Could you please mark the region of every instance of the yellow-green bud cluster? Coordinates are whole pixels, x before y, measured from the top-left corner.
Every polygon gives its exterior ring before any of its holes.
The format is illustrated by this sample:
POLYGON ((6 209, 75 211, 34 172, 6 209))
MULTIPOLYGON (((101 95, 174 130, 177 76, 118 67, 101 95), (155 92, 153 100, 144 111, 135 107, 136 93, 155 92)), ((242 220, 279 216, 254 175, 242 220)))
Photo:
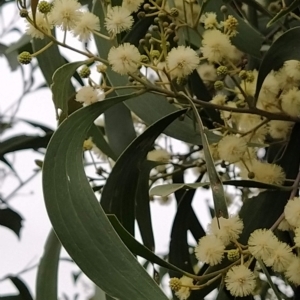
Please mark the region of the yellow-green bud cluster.
POLYGON ((177 8, 173 7, 172 9, 171 7, 170 14, 171 16, 175 18, 179 16, 179 10, 177 8))
POLYGON ((238 249, 231 249, 233 250, 228 250, 227 255, 228 260, 231 261, 237 261, 235 260, 239 259, 240 255, 240 253, 238 249))
POLYGON ((216 71, 218 76, 226 76, 228 73, 228 68, 225 66, 219 66, 216 71))
POLYGON ((247 71, 243 70, 241 72, 240 70, 239 76, 242 80, 246 80, 248 77, 247 71))
POLYGON ((152 50, 151 52, 150 50, 150 56, 153 58, 159 58, 160 56, 160 51, 156 50, 152 50))
POLYGON ((83 66, 79 72, 79 76, 82 78, 88 78, 90 76, 91 72, 88 66, 84 65, 86 66, 83 66))
POLYGON ((40 1, 38 5, 38 9, 41 13, 46 14, 50 12, 52 7, 51 4, 46 1, 40 1))
POLYGON ((30 63, 32 59, 32 55, 29 52, 25 51, 21 53, 20 53, 18 57, 18 59, 19 63, 24 64, 25 64, 25 65, 30 63))
POLYGON ((141 61, 140 59, 141 63, 148 63, 149 61, 149 59, 147 55, 141 55, 141 61))
POLYGON ((224 83, 221 81, 216 81, 214 84, 214 89, 217 90, 222 90, 224 87, 224 83))

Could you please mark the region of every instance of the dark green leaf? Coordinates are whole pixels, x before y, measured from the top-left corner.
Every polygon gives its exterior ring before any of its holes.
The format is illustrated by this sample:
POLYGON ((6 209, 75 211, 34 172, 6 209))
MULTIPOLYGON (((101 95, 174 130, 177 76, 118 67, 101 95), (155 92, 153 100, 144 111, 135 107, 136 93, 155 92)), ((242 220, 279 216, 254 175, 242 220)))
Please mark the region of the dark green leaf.
MULTIPOLYGON (((212 183, 208 182, 202 182, 198 183, 188 183, 174 184, 170 184, 160 185, 156 186, 150 190, 150 195, 156 195, 163 196, 161 197, 167 196, 179 190, 184 189, 186 190, 195 189, 202 187, 208 186, 212 183)), ((227 180, 222 182, 223 185, 230 185, 238 187, 258 188, 265 189, 277 190, 284 189, 288 189, 288 187, 285 187, 274 185, 264 183, 251 180, 227 180)))
POLYGON ((57 300, 58 298, 57 288, 58 282, 58 269, 60 252, 61 248, 61 244, 53 230, 51 230, 47 239, 44 250, 44 253, 40 261, 37 274, 36 287, 36 300, 57 300))
POLYGON ((89 64, 93 60, 86 60, 84 61, 79 61, 65 64, 60 67, 54 72, 52 80, 51 88, 53 96, 53 100, 56 110, 61 109, 64 117, 68 117, 68 102, 70 98, 70 91, 65 87, 71 85, 71 79, 78 68, 83 65, 89 64))
POLYGON ((137 255, 146 259, 152 262, 153 263, 165 268, 175 271, 184 275, 185 271, 155 255, 152 251, 147 248, 140 243, 127 231, 126 230, 114 215, 108 215, 108 217, 112 225, 124 243, 133 254, 137 255))
POLYGON ((0 159, 6 154, 12 152, 28 149, 33 149, 46 148, 49 141, 52 135, 52 132, 50 132, 43 136, 33 135, 32 136, 28 135, 20 135, 9 138, 0 143, 0 159))
POLYGON ((137 299, 142 300, 164 300, 168 299, 124 245, 111 225, 96 198, 88 182, 84 171, 82 157, 82 145, 90 127, 97 116, 114 105, 133 96, 129 95, 121 97, 113 98, 80 109, 63 122, 54 135, 48 147, 44 163, 43 174, 43 182, 44 196, 48 213, 54 229, 65 248, 83 272, 96 284, 108 294, 113 297, 125 300, 137 299))
MULTIPOLYGON (((65 64, 65 60, 60 53, 57 45, 52 45, 52 46, 37 56, 38 63, 42 73, 48 85, 51 86, 52 80, 53 75, 58 68, 65 64)), ((32 44, 34 52, 36 52, 46 46, 50 41, 47 37, 42 40, 40 39, 33 39, 32 44)), ((66 99, 70 99, 75 93, 75 89, 69 81, 64 87, 64 94, 66 99)))
POLYGON ((7 278, 9 278, 18 290, 22 299, 23 300, 33 300, 33 299, 29 290, 25 283, 18 277, 12 276, 7 276, 7 278))
POLYGON ((20 231, 22 226, 22 222, 23 218, 16 212, 10 209, 11 208, 6 208, 4 209, 0 209, 0 225, 4 226, 10 229, 15 232, 18 237, 20 237, 20 231))
POLYGON ((117 160, 117 155, 116 155, 108 144, 103 135, 101 131, 97 126, 93 124, 90 129, 88 134, 88 138, 90 135, 92 138, 93 143, 106 155, 111 158, 115 161, 117 160))
POLYGON ((110 147, 111 147, 116 155, 119 156, 136 137, 136 133, 134 129, 132 117, 129 109, 125 105, 123 102, 114 106, 105 112, 105 132, 109 142, 110 147))
POLYGON ((115 214, 127 231, 134 236, 135 204, 135 198, 138 180, 140 175, 140 171, 142 164, 145 160, 148 153, 152 148, 154 142, 161 132, 173 121, 185 112, 186 110, 178 111, 162 119, 146 129, 144 132, 133 141, 118 159, 109 177, 103 190, 101 200, 101 204, 106 213, 115 214))
POLYGON ((157 165, 157 163, 152 161, 145 161, 142 165, 140 169, 140 174, 137 185, 135 198, 136 200, 136 218, 140 231, 143 242, 144 245, 152 251, 155 252, 155 244, 153 230, 152 226, 150 206, 149 191, 149 176, 151 169, 157 165))

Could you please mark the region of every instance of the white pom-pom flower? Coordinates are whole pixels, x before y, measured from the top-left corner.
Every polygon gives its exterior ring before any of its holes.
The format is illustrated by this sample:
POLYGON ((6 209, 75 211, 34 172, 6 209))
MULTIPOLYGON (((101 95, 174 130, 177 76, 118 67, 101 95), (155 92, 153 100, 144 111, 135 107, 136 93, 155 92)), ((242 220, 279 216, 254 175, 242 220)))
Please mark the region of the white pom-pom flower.
POLYGON ((108 33, 114 36, 115 35, 124 31, 129 30, 132 26, 134 21, 130 11, 126 8, 121 6, 115 6, 108 9, 106 18, 105 19, 105 28, 107 29, 108 33))
POLYGON ((77 92, 75 100, 79 102, 83 103, 84 106, 89 105, 98 101, 105 99, 105 95, 102 90, 96 89, 90 86, 87 86, 83 87, 77 92))
POLYGON ((264 262, 267 266, 271 266, 275 272, 284 272, 287 268, 291 262, 293 258, 292 250, 290 246, 289 247, 286 243, 280 242, 278 240, 278 244, 276 248, 272 251, 270 256, 264 260, 264 262))
POLYGON ((198 244, 195 248, 195 252, 196 258, 200 261, 208 264, 212 266, 220 263, 223 257, 224 257, 224 253, 225 247, 223 243, 220 239, 213 235, 208 235, 203 237, 199 240, 198 244))
POLYGON ((239 216, 235 216, 227 219, 222 217, 218 218, 214 217, 208 227, 208 232, 213 235, 220 239, 226 247, 231 241, 234 241, 238 239, 243 229, 243 223, 239 216))
POLYGON ((176 47, 178 48, 172 48, 172 49, 168 54, 166 60, 168 68, 169 71, 172 76, 177 77, 184 77, 190 74, 196 69, 200 62, 200 59, 195 51, 189 47, 181 46, 176 47))
POLYGON ((232 55, 234 55, 235 51, 235 47, 232 45, 230 40, 228 36, 224 34, 220 31, 215 29, 211 30, 206 30, 203 35, 202 45, 201 50, 202 53, 204 58, 206 58, 209 62, 214 63, 220 63, 226 58, 233 59, 232 55))
POLYGON ((112 47, 108 54, 108 60, 111 65, 112 65, 112 69, 116 72, 122 75, 124 75, 128 73, 132 73, 137 71, 140 64, 141 56, 137 48, 133 45, 129 43, 124 43, 117 47, 112 47))
POLYGON ((288 280, 296 285, 300 285, 300 258, 295 256, 292 260, 285 273, 286 276, 288 280))
POLYGON ((100 29, 100 25, 99 18, 95 15, 93 13, 87 12, 83 12, 79 20, 76 24, 73 30, 74 35, 81 41, 85 42, 85 41, 89 40, 92 32, 95 31, 99 31, 100 29))
POLYGON ((55 0, 53 4, 53 7, 50 13, 50 19, 53 24, 57 26, 60 26, 64 31, 68 30, 72 30, 76 25, 76 24, 80 19, 81 13, 79 10, 81 7, 80 3, 76 0, 55 0))
MULTIPOLYGON (((43 31, 47 33, 50 33, 51 25, 50 26, 44 17, 44 14, 43 14, 38 11, 37 10, 35 18, 36 22, 36 26, 43 31)), ((44 33, 39 30, 34 26, 31 24, 26 20, 26 34, 30 35, 33 38, 43 39, 44 37, 44 33)), ((30 13, 29 15, 32 20, 32 14, 30 13)))
POLYGON ((293 117, 299 117, 300 115, 300 91, 298 88, 294 87, 281 95, 281 106, 283 111, 287 114, 293 117))
POLYGON ((296 197, 294 197, 294 198, 288 201, 286 205, 284 210, 285 218, 290 225, 296 227, 300 227, 300 198, 296 197))
POLYGON ((226 275, 225 280, 226 287, 233 296, 239 297, 243 297, 251 294, 255 288, 256 282, 254 273, 244 265, 240 265, 238 266, 234 266, 228 271, 226 275))
POLYGON ((263 229, 258 229, 251 233, 251 234, 248 241, 248 249, 253 256, 258 259, 267 260, 272 254, 278 245, 279 241, 271 230, 263 229))
POLYGON ((220 158, 221 159, 230 163, 233 163, 239 161, 243 156, 247 150, 247 146, 246 141, 242 138, 238 137, 234 135, 227 135, 220 140, 218 144, 218 150, 220 158))

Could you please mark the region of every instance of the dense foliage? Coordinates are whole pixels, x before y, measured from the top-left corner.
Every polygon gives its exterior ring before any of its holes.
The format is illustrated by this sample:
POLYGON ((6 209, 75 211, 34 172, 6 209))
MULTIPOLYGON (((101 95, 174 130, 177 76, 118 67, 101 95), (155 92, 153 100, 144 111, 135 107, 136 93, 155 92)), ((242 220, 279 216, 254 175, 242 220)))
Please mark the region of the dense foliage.
MULTIPOLYGON (((38 271, 36 299, 57 300, 57 270, 61 244, 84 273, 107 294, 106 299, 139 300, 168 299, 160 285, 164 276, 170 276, 169 285, 175 299, 202 299, 213 291, 213 299, 298 299, 300 280, 300 199, 298 195, 299 182, 300 104, 300 36, 298 1, 292 3, 248 0, 230 1, 212 0, 184 1, 151 0, 145 2, 137 0, 79 2, 75 0, 31 1, 30 7, 26 1, 18 0, 19 15, 26 20, 25 35, 19 42, 4 50, 10 61, 17 58, 24 69, 37 63, 52 93, 58 125, 56 132, 44 128, 45 136, 21 138, 14 145, 9 139, 1 143, 1 160, 9 166, 13 166, 4 158, 7 153, 26 148, 47 148, 42 164, 44 200, 53 227, 38 271), (173 223, 168 253, 164 258, 156 255, 150 201, 177 201, 177 210, 173 223), (195 190, 209 190, 212 196, 211 223, 204 229, 194 211, 195 190), (81 55, 82 59, 68 61, 59 53, 62 47, 81 55), (72 47, 71 35, 83 43, 83 48, 72 47), (136 241, 136 223, 141 234, 142 243, 136 241), (174 139, 181 141, 181 150, 173 147, 174 139), (137 255, 149 262, 143 266, 137 261, 137 255), (152 271, 146 270, 148 263, 154 265, 152 271), (193 236, 194 244, 188 237, 188 231, 193 236)), ((2 223, 19 233, 20 227, 2 223)), ((6 206, 0 213, 15 213, 6 206)))

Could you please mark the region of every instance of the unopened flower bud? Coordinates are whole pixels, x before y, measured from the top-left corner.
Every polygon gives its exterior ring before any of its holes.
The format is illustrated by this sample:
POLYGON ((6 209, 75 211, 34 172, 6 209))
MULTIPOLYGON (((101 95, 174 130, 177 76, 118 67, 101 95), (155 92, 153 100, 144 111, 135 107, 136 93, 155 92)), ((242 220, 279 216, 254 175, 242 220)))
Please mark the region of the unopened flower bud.
POLYGON ((32 59, 32 55, 29 52, 25 51, 21 53, 20 53, 18 57, 18 61, 22 64, 28 64, 30 63, 32 59))
POLYGON ((107 66, 104 64, 101 63, 96 66, 97 72, 101 73, 105 73, 107 69, 107 66))
POLYGON ((150 50, 150 54, 152 58, 159 58, 160 56, 160 51, 156 50, 152 50, 151 52, 150 50))
POLYGON ((255 177, 255 176, 254 172, 249 172, 248 175, 249 180, 250 179, 254 179, 255 177))
POLYGON ((137 14, 137 17, 140 19, 144 19, 146 15, 145 12, 141 11, 137 14))
POLYGON ((173 7, 172 9, 171 7, 170 14, 171 16, 175 18, 179 16, 179 10, 177 8, 173 7))
POLYGON ((141 63, 148 63, 149 61, 149 60, 148 56, 144 55, 141 55, 141 60, 140 58, 141 63))
POLYGON ((226 76, 228 73, 228 68, 225 66, 219 66, 216 71, 218 76, 226 76))
POLYGON ((28 17, 29 14, 27 9, 21 9, 19 12, 19 14, 21 18, 25 18, 28 17))
POLYGON ((214 84, 215 91, 216 90, 222 90, 224 87, 224 83, 221 81, 216 81, 214 84))
POLYGON ((51 8, 51 4, 46 1, 40 1, 38 5, 38 9, 40 13, 41 11, 41 13, 46 14, 50 12, 52 7, 51 8))
POLYGON ((91 72, 88 66, 84 65, 86 66, 83 66, 79 72, 79 76, 82 78, 88 78, 90 76, 91 72))
POLYGON ((239 259, 240 255, 240 253, 238 249, 231 249, 233 250, 228 250, 227 255, 228 260, 231 261, 237 261, 235 260, 239 259))
POLYGON ((241 72, 240 70, 239 76, 242 80, 246 80, 248 76, 247 71, 243 70, 241 72))

